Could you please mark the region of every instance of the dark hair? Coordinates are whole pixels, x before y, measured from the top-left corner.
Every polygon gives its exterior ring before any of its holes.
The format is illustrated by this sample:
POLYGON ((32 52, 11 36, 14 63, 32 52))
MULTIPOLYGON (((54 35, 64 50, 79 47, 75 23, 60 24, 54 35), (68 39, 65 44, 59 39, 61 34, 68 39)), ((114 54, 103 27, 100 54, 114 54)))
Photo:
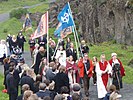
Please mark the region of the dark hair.
POLYGON ((72 96, 72 100, 80 100, 80 95, 79 97, 78 93, 74 93, 72 96))
POLYGON ((41 75, 37 75, 36 78, 36 82, 39 82, 37 81, 42 82, 42 79, 41 75))
POLYGON ((44 79, 44 83, 47 85, 45 86, 49 86, 50 82, 51 81, 47 79, 45 81, 44 79))
POLYGON ((61 94, 66 93, 64 94, 69 94, 69 90, 67 86, 63 86, 62 88, 61 86, 61 94))
POLYGON ((14 67, 9 67, 9 72, 12 72, 14 69, 14 67))

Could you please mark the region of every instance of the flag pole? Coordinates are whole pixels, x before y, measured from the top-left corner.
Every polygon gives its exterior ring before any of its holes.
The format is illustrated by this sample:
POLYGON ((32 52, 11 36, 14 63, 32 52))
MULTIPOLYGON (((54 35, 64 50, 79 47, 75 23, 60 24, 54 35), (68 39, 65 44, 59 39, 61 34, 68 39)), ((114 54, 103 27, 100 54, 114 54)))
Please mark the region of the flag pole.
POLYGON ((77 54, 79 60, 79 54, 77 41, 74 28, 72 25, 72 29, 74 33, 74 38, 76 46, 77 54))
POLYGON ((52 61, 54 57, 58 48, 59 44, 59 39, 55 49, 54 54, 52 56, 52 61))
POLYGON ((69 2, 68 3, 68 4, 70 11, 71 14, 69 15, 71 15, 74 26, 74 31, 73 29, 75 36, 76 34, 77 41, 79 45, 80 52, 81 52, 83 58, 83 55, 82 50, 80 45, 81 45, 79 40, 78 35, 76 28, 76 26, 74 22, 71 10, 69 2))
POLYGON ((48 24, 48 11, 46 12, 47 14, 46 13, 47 17, 47 65, 49 65, 49 37, 48 24))
MULTIPOLYGON (((74 22, 71 10, 69 2, 68 3, 68 4, 70 11, 71 14, 69 15, 71 15, 74 26, 74 33, 76 34, 77 42, 78 40, 80 50, 82 57, 84 56, 82 51, 80 42, 78 36, 77 29, 76 31, 76 26, 74 22)), ((87 74, 87 68, 85 64, 84 64, 86 72, 87 74)))

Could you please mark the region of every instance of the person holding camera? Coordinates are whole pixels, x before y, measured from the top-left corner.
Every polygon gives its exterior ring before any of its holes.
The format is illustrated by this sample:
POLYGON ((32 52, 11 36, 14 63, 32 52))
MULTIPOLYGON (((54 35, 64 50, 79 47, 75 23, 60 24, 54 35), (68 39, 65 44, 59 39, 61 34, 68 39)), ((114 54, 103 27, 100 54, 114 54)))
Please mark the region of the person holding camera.
POLYGON ((125 70, 123 66, 121 61, 117 58, 117 54, 115 53, 113 53, 111 54, 112 58, 113 59, 109 60, 109 62, 112 67, 112 71, 113 73, 111 77, 112 79, 112 84, 114 84, 115 85, 117 90, 121 90, 119 89, 123 87, 122 84, 122 77, 125 76, 125 70))

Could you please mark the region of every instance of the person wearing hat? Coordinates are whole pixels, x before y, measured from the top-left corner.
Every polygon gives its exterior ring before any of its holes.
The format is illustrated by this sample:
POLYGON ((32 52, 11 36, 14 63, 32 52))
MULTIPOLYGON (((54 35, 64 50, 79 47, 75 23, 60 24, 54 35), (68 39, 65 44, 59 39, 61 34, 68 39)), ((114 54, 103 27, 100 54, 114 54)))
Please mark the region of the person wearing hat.
POLYGON ((122 77, 125 76, 125 70, 123 66, 121 61, 117 58, 117 54, 116 53, 112 53, 111 56, 112 57, 109 61, 109 62, 112 67, 112 71, 113 73, 111 77, 112 79, 112 84, 114 84, 115 85, 117 90, 118 90, 123 87, 122 84, 122 77))

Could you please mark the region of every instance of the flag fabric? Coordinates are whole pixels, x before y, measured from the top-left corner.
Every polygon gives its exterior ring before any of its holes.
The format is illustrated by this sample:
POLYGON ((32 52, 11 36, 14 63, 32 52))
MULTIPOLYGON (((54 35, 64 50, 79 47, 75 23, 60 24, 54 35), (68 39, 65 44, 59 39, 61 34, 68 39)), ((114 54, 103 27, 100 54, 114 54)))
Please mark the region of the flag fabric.
POLYGON ((29 16, 29 14, 26 14, 25 20, 23 24, 23 30, 27 31, 27 30, 32 28, 32 25, 31 20, 29 16))
POLYGON ((66 28, 67 28, 74 25, 74 22, 72 17, 71 10, 68 3, 64 6, 64 7, 60 13, 59 13, 57 18, 58 18, 59 23, 54 33, 55 36, 60 36, 60 32, 66 28))
POLYGON ((60 33, 62 30, 62 26, 61 28, 62 23, 59 23, 57 26, 56 30, 54 31, 54 35, 56 38, 60 38, 60 33))
POLYGON ((72 33, 72 27, 70 27, 72 26, 68 27, 62 30, 60 34, 61 36, 59 37, 63 38, 68 37, 66 36, 72 33))
POLYGON ((48 33, 48 11, 43 15, 42 15, 41 19, 37 28, 33 34, 33 37, 32 38, 34 39, 42 36, 48 33))
POLYGON ((68 3, 67 3, 60 13, 59 12, 57 19, 58 17, 59 22, 63 23, 62 24, 62 31, 65 27, 66 28, 70 26, 73 26, 74 24, 72 17, 71 10, 68 3))
POLYGON ((68 37, 66 36, 72 33, 72 27, 71 26, 66 28, 62 30, 60 29, 61 23, 59 23, 57 27, 55 33, 54 31, 54 36, 57 38, 62 38, 62 39, 66 37, 68 37))

